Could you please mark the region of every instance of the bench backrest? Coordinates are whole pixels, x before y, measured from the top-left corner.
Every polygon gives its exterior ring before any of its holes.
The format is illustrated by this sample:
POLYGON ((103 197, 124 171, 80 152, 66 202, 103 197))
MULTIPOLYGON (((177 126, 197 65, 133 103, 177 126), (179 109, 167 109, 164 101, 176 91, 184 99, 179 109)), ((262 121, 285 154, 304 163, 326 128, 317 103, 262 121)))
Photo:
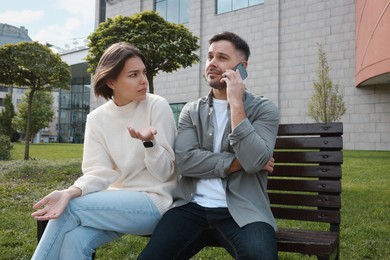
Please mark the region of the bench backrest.
POLYGON ((341 165, 343 160, 342 151, 343 143, 342 139, 343 129, 342 123, 309 123, 305 124, 281 124, 279 127, 278 137, 276 142, 274 156, 276 163, 273 173, 269 175, 268 189, 272 210, 276 219, 286 219, 330 223, 330 231, 339 232, 341 200, 340 196, 341 190, 341 165))

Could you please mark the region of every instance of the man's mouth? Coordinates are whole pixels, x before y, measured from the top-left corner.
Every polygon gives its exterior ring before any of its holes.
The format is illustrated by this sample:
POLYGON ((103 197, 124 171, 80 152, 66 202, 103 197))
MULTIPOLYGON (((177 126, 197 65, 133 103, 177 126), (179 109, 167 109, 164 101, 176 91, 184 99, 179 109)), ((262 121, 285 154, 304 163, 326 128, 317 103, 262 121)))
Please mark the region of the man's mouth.
POLYGON ((210 76, 222 76, 220 75, 222 74, 217 71, 209 71, 207 74, 210 76))

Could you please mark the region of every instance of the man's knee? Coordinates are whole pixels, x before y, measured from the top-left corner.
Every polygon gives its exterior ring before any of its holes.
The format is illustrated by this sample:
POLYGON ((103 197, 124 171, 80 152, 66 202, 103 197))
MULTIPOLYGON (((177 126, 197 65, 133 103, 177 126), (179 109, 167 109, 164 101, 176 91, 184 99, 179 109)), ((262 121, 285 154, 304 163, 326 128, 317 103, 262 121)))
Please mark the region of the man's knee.
POLYGON ((249 259, 270 260, 276 260, 278 259, 277 248, 275 244, 271 243, 264 243, 264 241, 258 240, 252 240, 252 241, 241 247, 239 251, 237 253, 237 259, 249 259))
POLYGON ((274 230, 269 224, 261 222, 256 222, 244 227, 245 231, 241 234, 246 236, 241 242, 238 248, 237 255, 239 259, 269 259, 271 260, 278 259, 277 243, 274 230))

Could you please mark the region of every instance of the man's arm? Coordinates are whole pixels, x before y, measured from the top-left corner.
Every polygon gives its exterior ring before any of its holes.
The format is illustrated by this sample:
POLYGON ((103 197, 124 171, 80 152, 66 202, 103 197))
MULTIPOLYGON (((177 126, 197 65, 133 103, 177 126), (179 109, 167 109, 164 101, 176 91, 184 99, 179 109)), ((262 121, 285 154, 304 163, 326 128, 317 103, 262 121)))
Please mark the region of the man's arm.
POLYGON ((248 173, 256 173, 268 164, 270 159, 272 156, 277 134, 279 121, 279 113, 277 108, 271 101, 264 99, 259 99, 252 102, 259 102, 248 117, 243 120, 234 128, 229 136, 231 147, 232 145, 236 157, 243 169, 248 173))
POLYGON ((176 163, 178 172, 182 175, 195 178, 223 178, 227 176, 227 172, 235 157, 233 153, 226 152, 220 153, 214 153, 212 150, 213 136, 208 135, 203 133, 202 125, 192 120, 199 120, 199 114, 194 112, 192 119, 190 110, 194 108, 191 107, 197 105, 194 103, 190 103, 184 107, 180 115, 178 133, 175 144, 176 163), (202 141, 210 145, 209 149, 208 149, 202 145, 202 141), (210 138, 210 140, 203 140, 203 138, 210 138))

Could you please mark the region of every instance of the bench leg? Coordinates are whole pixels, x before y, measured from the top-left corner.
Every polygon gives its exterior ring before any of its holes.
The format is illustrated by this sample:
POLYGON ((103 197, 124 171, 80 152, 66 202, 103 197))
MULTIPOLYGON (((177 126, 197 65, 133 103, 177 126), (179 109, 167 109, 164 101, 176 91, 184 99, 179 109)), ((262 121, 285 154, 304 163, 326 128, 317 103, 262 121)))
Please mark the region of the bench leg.
POLYGON ((41 238, 48 223, 48 221, 37 221, 37 242, 39 242, 41 238))

